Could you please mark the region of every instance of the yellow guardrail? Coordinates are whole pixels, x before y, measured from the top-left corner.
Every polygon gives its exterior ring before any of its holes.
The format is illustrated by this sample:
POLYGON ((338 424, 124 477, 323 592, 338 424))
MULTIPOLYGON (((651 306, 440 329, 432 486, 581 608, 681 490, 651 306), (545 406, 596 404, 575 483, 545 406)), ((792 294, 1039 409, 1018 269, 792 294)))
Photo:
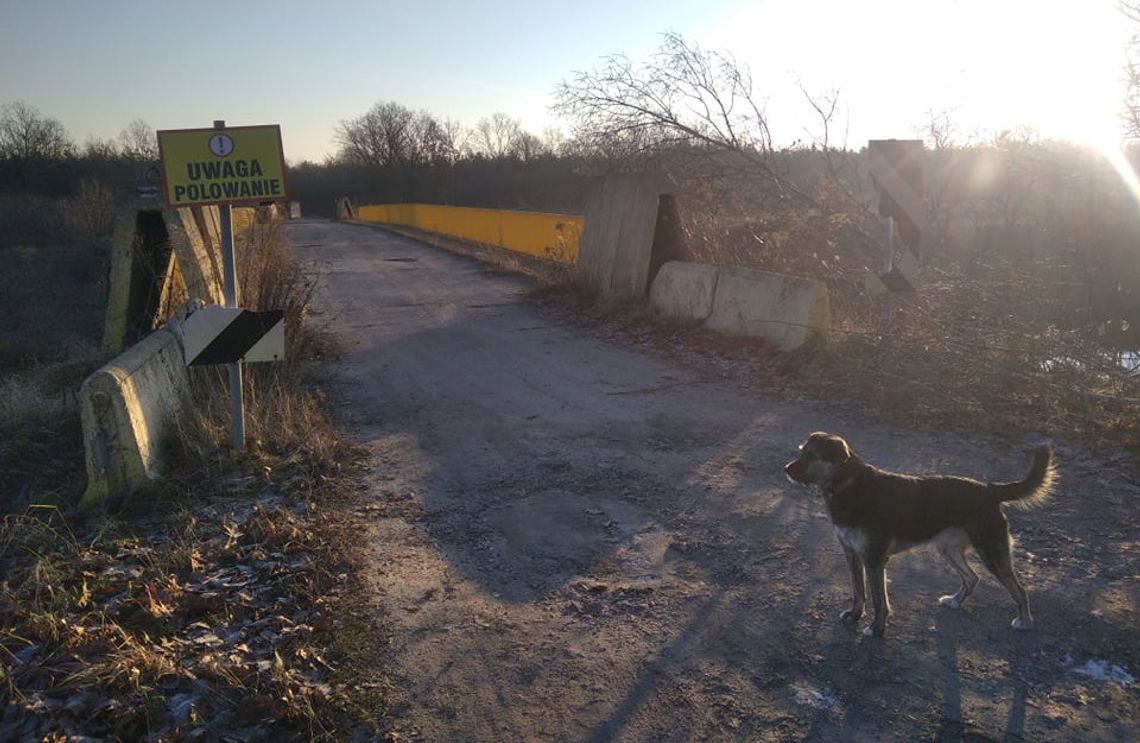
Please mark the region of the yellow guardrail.
POLYGON ((576 262, 585 221, 583 217, 559 214, 417 204, 360 205, 357 218, 362 221, 405 226, 473 241, 571 265, 576 262))

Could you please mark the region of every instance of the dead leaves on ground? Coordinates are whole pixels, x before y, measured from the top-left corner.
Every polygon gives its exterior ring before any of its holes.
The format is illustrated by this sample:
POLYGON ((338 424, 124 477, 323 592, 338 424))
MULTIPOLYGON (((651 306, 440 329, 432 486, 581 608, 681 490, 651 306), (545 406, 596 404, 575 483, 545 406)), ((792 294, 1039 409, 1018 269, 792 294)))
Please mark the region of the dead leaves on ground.
POLYGON ((322 522, 328 518, 309 503, 289 508, 275 497, 252 504, 203 508, 180 519, 176 535, 160 530, 149 536, 79 538, 70 532, 57 512, 4 517, 0 531, 0 691, 0 740, 292 740, 324 737, 322 722, 347 707, 347 697, 335 681, 336 662, 324 656, 323 635, 335 625, 329 601, 346 588, 348 576, 337 568, 322 522))

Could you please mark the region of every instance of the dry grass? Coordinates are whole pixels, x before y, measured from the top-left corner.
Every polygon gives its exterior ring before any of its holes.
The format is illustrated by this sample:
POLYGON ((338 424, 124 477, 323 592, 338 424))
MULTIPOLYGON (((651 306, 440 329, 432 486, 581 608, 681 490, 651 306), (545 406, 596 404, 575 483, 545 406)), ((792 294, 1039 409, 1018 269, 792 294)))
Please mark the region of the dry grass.
POLYGON ((705 262, 743 265, 822 280, 829 285, 834 331, 827 344, 769 364, 773 370, 796 369, 785 381, 824 400, 841 397, 896 421, 1020 432, 1032 430, 1081 438, 1090 444, 1140 450, 1140 375, 1120 365, 1120 350, 1138 347, 1140 276, 1132 248, 1140 239, 1140 220, 1134 203, 1111 173, 1095 174, 1096 210, 1088 193, 1054 186, 1052 177, 1073 163, 1043 145, 1025 150, 1040 172, 1023 183, 1005 180, 989 190, 962 197, 942 221, 972 219, 974 239, 929 250, 916 278, 918 293, 886 299, 868 296, 863 285, 867 269, 881 267, 882 251, 865 240, 866 218, 846 200, 825 193, 826 178, 818 184, 820 209, 777 207, 757 195, 762 189, 705 179, 686 182, 680 199, 691 258, 705 262))
MULTIPOLYGON (((339 352, 332 332, 312 321, 311 308, 315 283, 307 268, 295 258, 277 222, 258 223, 238 238, 238 276, 242 290, 241 305, 256 310, 283 309, 286 330, 284 363, 244 364, 243 373, 247 440, 251 454, 271 460, 262 466, 271 467, 277 460, 303 460, 316 469, 335 471, 350 454, 324 409, 325 396, 320 387, 321 375, 313 372, 315 362, 334 357, 339 352)), ((206 462, 228 443, 231 416, 226 369, 219 366, 191 370, 198 416, 181 431, 180 446, 192 454, 191 459, 206 462)))
POLYGON ((0 373, 0 469, 4 474, 0 492, 0 513, 22 510, 28 503, 50 503, 64 506, 74 501, 77 482, 83 482, 82 444, 77 398, 77 393, 82 380, 97 365, 95 350, 89 347, 79 347, 73 360, 38 363, 0 373))
POLYGON ((83 735, 123 740, 219 739, 224 732, 249 740, 336 739, 356 730, 376 734, 377 711, 359 708, 341 680, 342 657, 328 652, 339 630, 336 606, 354 593, 344 552, 331 537, 339 520, 311 503, 302 507, 269 497, 237 501, 231 495, 213 506, 172 513, 140 535, 135 524, 117 523, 81 536, 72 533, 58 512, 32 511, 0 521, 0 564, 6 571, 0 586, 0 701, 4 708, 0 739, 37 739, 47 735, 83 735))
POLYGON ((62 740, 74 735, 113 740, 217 740, 228 734, 242 740, 377 739, 384 712, 383 685, 362 689, 359 662, 373 671, 379 666, 376 618, 359 599, 358 572, 340 508, 357 452, 340 438, 322 407, 323 396, 308 365, 337 351, 328 334, 309 320, 312 279, 292 257, 277 225, 257 225, 240 246, 248 307, 286 309, 287 363, 246 366, 247 451, 230 452, 228 387, 221 367, 195 373, 196 418, 183 424, 171 477, 145 499, 135 499, 103 522, 73 521, 67 510, 83 480, 75 401, 55 402, 50 381, 40 368, 5 380, 0 396, 7 431, 34 431, 66 421, 72 428, 41 452, 31 436, 19 451, 33 468, 60 457, 70 462, 70 475, 27 490, 0 524, 0 740, 62 740), (19 506, 42 503, 50 489, 60 507, 19 506))

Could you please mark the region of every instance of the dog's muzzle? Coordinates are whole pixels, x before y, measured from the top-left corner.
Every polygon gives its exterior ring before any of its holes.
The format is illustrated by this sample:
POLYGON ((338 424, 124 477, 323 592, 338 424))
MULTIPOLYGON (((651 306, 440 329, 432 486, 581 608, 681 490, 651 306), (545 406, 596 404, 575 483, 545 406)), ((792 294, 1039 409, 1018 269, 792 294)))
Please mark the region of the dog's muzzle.
POLYGON ((799 484, 808 484, 804 479, 804 463, 798 458, 787 463, 784 467, 785 473, 788 479, 794 483, 799 484))

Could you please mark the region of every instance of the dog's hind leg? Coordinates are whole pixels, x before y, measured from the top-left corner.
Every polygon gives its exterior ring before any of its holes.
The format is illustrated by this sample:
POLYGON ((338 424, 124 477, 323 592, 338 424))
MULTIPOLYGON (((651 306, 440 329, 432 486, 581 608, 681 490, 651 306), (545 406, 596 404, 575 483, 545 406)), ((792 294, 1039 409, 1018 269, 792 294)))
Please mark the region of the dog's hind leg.
POLYGON ((863 614, 866 598, 865 572, 862 560, 854 550, 844 546, 844 552, 851 576, 853 595, 851 608, 841 613, 840 619, 845 622, 854 622, 859 620, 863 614))
POLYGON ((1001 583, 1017 603, 1017 616, 1009 625, 1014 629, 1033 629, 1033 613, 1029 608, 1029 596, 1017 577, 1017 573, 1013 572, 1013 559, 1008 549, 1002 554, 997 554, 988 559, 984 554, 983 559, 987 567, 1001 583))
POLYGON ((1018 579, 1014 570, 1008 539, 1003 546, 994 547, 985 551, 978 551, 985 565, 1010 593, 1017 605, 1018 615, 1010 624, 1014 629, 1023 630, 1033 629, 1034 620, 1031 611, 1028 594, 1018 579))
POLYGON ((987 568, 1002 584, 1012 596, 1017 606, 1018 615, 1010 624, 1014 629, 1023 630, 1031 629, 1034 623, 1028 595, 1015 573, 1012 561, 1012 541, 1010 535, 1008 521, 998 509, 996 515, 984 522, 981 529, 970 535, 972 543, 987 568))
POLYGON ((966 560, 965 551, 969 544, 969 538, 965 533, 959 530, 947 530, 938 536, 937 545, 940 552, 958 574, 961 580, 961 586, 955 594, 941 596, 938 601, 941 605, 956 609, 961 607, 966 600, 974 591, 979 581, 979 577, 966 560))

